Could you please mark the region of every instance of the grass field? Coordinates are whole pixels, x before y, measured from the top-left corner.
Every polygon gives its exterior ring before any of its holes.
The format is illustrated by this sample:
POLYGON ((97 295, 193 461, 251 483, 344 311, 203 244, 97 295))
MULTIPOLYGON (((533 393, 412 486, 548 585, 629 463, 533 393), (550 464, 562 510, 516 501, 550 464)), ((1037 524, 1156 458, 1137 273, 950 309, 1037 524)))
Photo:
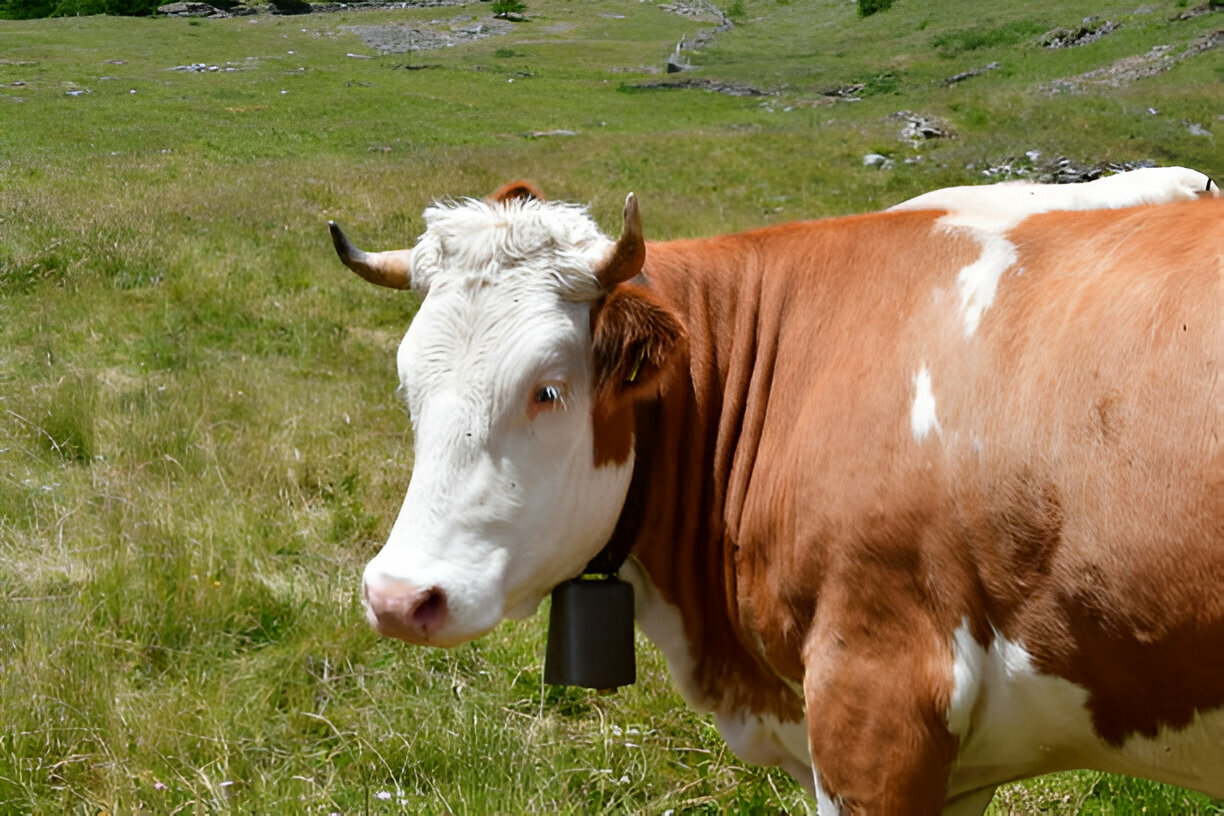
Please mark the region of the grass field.
MULTIPOLYGON (((640 195, 648 237, 678 237, 878 208, 938 186, 983 181, 983 168, 1070 159, 1082 165, 1149 160, 1224 174, 1224 73, 1219 48, 1175 61, 1169 70, 1122 84, 1053 94, 1042 87, 1168 45, 1173 56, 1221 25, 1219 13, 1171 21, 1187 7, 1171 2, 1052 0, 972 7, 949 0, 899 0, 891 10, 861 20, 845 0, 736 0, 733 28, 690 57, 699 78, 751 86, 767 95, 738 97, 699 89, 645 89, 677 42, 713 25, 629 0, 528 0, 529 21, 502 35, 439 50, 377 54, 351 28, 489 16, 489 5, 213 20, 82 18, 0 23, 0 813, 71 813, 710 812, 804 812, 806 798, 786 775, 739 764, 706 719, 690 713, 671 690, 658 654, 641 642, 639 684, 614 696, 542 686, 543 615, 446 652, 381 641, 364 624, 357 593, 361 566, 379 548, 399 507, 412 465, 406 413, 394 393, 393 351, 416 306, 412 299, 365 286, 337 264, 324 223, 334 217, 368 248, 408 246, 421 230, 420 211, 435 196, 481 195, 514 176, 535 179, 551 196, 585 201, 610 232, 629 189, 640 195), (1091 15, 1121 26, 1091 45, 1054 51, 1035 44, 1041 33, 1091 15), (901 109, 940 117, 955 135, 914 145, 899 138, 901 109), (995 62, 1000 67, 947 87, 941 80, 995 62), (828 90, 858 84, 857 102, 832 102, 828 90), (870 151, 892 160, 891 170, 862 166, 870 151)), ((1074 772, 1002 788, 993 813, 1224 813, 1195 793, 1091 772, 1074 772)))

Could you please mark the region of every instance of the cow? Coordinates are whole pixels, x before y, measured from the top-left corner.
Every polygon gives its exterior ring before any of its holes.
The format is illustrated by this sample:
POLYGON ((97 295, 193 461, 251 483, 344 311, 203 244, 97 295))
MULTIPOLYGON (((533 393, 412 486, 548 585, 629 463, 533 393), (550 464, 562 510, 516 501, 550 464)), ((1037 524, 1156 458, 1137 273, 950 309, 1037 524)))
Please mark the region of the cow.
POLYGON ((425 211, 426 230, 412 249, 364 253, 330 225, 340 259, 365 279, 423 297, 396 357, 414 433, 415 461, 402 511, 362 578, 367 620, 378 632, 416 644, 451 646, 482 635, 503 619, 529 616, 553 587, 577 575, 611 538, 629 536, 630 554, 619 574, 634 586, 636 623, 661 650, 682 697, 707 713, 743 760, 785 768, 814 796, 819 813, 981 814, 1000 783, 1061 769, 1088 768, 1148 777, 1224 797, 1224 390, 1224 202, 1203 174, 1173 169, 1065 193, 1038 186, 939 191, 882 212, 794 223, 702 239, 645 242, 637 197, 627 196, 620 238, 605 237, 583 206, 545 200, 531 184, 513 182, 489 198, 436 204, 425 211))

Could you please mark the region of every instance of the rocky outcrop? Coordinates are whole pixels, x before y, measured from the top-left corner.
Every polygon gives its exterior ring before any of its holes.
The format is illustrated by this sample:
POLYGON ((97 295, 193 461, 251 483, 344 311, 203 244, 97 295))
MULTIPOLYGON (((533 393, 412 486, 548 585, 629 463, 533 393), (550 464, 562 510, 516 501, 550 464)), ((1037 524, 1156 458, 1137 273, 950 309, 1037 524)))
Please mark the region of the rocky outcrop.
POLYGON ((772 95, 768 92, 742 83, 734 83, 702 78, 685 78, 672 80, 663 80, 638 84, 630 87, 638 89, 654 90, 661 89, 696 89, 738 97, 760 97, 772 95))
POLYGON ((701 30, 691 39, 683 35, 665 62, 666 73, 684 72, 693 68, 688 59, 688 52, 698 51, 707 46, 717 35, 731 30, 735 25, 723 11, 707 0, 678 0, 660 7, 665 11, 696 19, 711 19, 717 22, 715 27, 701 30))
POLYGON ((383 54, 404 53, 448 47, 508 33, 514 28, 514 23, 490 17, 478 20, 471 17, 460 17, 449 21, 426 24, 349 25, 340 27, 357 35, 369 47, 383 54))
POLYGON ((1155 46, 1146 53, 1120 59, 1108 66, 1071 77, 1055 80, 1040 86, 1041 90, 1053 94, 1064 92, 1084 90, 1091 87, 1120 87, 1140 79, 1156 75, 1169 70, 1184 59, 1218 48, 1224 41, 1224 28, 1206 32, 1192 40, 1181 52, 1176 52, 1172 46, 1164 45, 1155 46))
POLYGON ((903 125, 900 134, 900 138, 916 146, 927 140, 935 139, 954 138, 954 132, 948 123, 936 116, 921 114, 906 110, 902 110, 889 115, 890 119, 902 121, 903 125))
POLYGON ((999 62, 995 61, 981 67, 965 71, 952 76, 938 83, 944 86, 950 86, 961 82, 967 79, 975 77, 994 70, 998 70, 1001 66, 999 62))
MULTIPOLYGON (((158 7, 157 12, 166 16, 210 18, 227 18, 235 15, 235 14, 203 2, 185 1, 166 4, 158 7)), ((241 13, 250 14, 254 13, 254 9, 244 9, 241 13)))
POLYGON ((1052 49, 1070 48, 1085 45, 1100 39, 1115 31, 1119 28, 1119 24, 1109 21, 1104 21, 1090 17, 1085 19, 1079 27, 1073 29, 1067 28, 1056 28, 1043 35, 1040 39, 1040 44, 1044 47, 1052 49))

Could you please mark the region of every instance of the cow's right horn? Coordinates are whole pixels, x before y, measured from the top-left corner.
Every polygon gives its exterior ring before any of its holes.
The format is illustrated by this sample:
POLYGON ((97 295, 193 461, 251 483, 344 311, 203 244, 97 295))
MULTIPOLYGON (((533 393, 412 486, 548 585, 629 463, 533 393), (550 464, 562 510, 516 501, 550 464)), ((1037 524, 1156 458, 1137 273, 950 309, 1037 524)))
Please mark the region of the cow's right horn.
POLYGON ((344 264, 368 282, 378 285, 396 289, 409 289, 411 285, 411 250, 398 250, 369 253, 356 249, 335 221, 328 221, 329 227, 334 245, 338 255, 344 264))
POLYGON ((617 285, 634 277, 642 270, 646 256, 646 248, 643 236, 640 213, 636 197, 633 193, 629 193, 626 199, 623 213, 624 219, 623 231, 609 255, 597 273, 600 284, 609 291, 617 285))

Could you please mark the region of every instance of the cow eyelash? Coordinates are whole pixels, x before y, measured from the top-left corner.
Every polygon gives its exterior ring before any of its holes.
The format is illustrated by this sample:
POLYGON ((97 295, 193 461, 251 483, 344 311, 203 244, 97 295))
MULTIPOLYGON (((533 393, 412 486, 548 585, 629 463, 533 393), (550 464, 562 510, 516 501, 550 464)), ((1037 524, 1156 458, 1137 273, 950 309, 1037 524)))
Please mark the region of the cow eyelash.
POLYGON ((548 382, 534 386, 528 409, 529 416, 534 417, 542 413, 565 409, 565 389, 563 383, 553 382, 548 382))

